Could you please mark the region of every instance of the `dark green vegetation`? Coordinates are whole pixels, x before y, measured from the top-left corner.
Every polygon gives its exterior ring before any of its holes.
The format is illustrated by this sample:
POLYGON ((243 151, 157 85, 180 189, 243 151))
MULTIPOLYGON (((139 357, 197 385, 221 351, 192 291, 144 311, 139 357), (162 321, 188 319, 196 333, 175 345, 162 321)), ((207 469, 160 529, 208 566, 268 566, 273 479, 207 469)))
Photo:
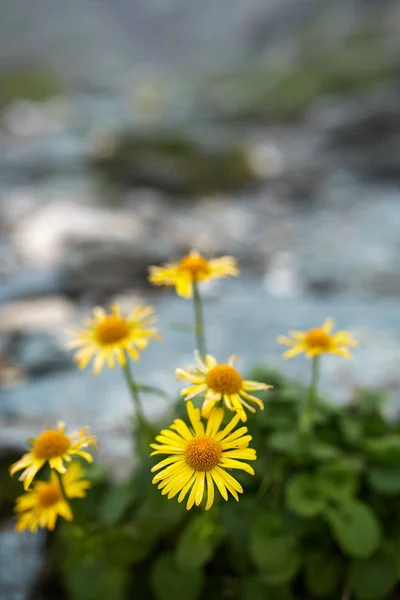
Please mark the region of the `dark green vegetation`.
MULTIPOLYGON (((265 396, 265 411, 249 416, 248 425, 259 458, 254 464, 256 476, 235 471, 245 490, 238 503, 231 497, 227 503, 220 498, 206 514, 201 508, 188 512, 175 499, 167 500, 151 482, 150 468, 158 459, 149 459, 147 446, 138 449, 140 457, 131 476, 118 487, 110 486, 104 477, 93 472, 94 487, 86 499, 74 503, 75 520, 73 524, 63 523, 49 539, 48 556, 50 577, 40 587, 39 598, 50 598, 62 581, 64 597, 73 600, 122 600, 133 597, 152 600, 209 600, 225 598, 235 600, 336 600, 350 597, 355 600, 394 600, 400 576, 400 426, 387 421, 381 414, 382 395, 371 391, 359 391, 345 408, 333 407, 320 398, 314 434, 307 439, 297 433, 299 412, 303 409, 306 393, 303 387, 285 379, 278 373, 259 368, 251 374, 252 378, 274 384, 275 388, 265 396)), ((184 416, 184 402, 180 401, 174 415, 184 416)), ((159 426, 171 423, 172 416, 159 426)))

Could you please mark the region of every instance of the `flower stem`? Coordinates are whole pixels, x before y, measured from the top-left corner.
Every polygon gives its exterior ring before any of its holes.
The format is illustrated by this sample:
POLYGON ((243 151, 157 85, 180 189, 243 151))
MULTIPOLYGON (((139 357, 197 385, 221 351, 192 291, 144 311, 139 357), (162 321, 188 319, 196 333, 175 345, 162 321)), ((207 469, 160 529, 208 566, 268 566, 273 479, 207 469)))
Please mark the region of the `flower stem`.
POLYGON ((198 287, 198 284, 195 280, 193 283, 193 299, 195 318, 195 328, 196 342, 197 348, 202 358, 204 359, 206 352, 205 339, 204 324, 202 302, 198 287))
POLYGON ((55 469, 56 476, 57 476, 60 488, 65 501, 69 507, 70 509, 70 504, 69 499, 66 492, 64 484, 62 479, 62 475, 57 471, 55 469))
POLYGON ((301 416, 300 427, 300 432, 304 435, 308 435, 312 432, 315 416, 319 375, 319 356, 315 356, 312 361, 312 372, 310 384, 308 392, 306 407, 304 412, 301 416))
POLYGON ((130 365, 129 361, 127 358, 126 363, 123 367, 123 371, 127 385, 128 387, 135 407, 137 420, 142 428, 146 430, 150 431, 151 429, 144 415, 142 407, 140 400, 138 388, 134 379, 130 365))

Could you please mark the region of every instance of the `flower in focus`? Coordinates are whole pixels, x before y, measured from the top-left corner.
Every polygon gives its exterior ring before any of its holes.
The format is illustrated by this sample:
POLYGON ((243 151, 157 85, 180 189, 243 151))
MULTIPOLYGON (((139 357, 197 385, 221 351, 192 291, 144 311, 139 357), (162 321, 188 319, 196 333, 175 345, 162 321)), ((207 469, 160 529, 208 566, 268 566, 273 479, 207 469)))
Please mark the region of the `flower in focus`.
POLYGON ((264 405, 260 399, 248 393, 250 391, 267 390, 273 386, 253 381, 245 381, 233 366, 236 357, 232 356, 227 364, 218 364, 215 358, 206 354, 205 361, 201 360, 199 353, 195 352, 197 365, 190 365, 187 370, 179 369, 175 371, 178 379, 189 381, 192 385, 182 390, 180 395, 185 396, 187 401, 200 394, 204 394, 205 398, 202 408, 202 416, 207 419, 216 402, 223 399, 228 409, 232 411, 236 411, 243 422, 247 421, 247 417, 244 407, 252 412, 256 412, 255 408, 247 403, 251 402, 257 404, 263 411, 264 405))
POLYGON ((232 257, 226 256, 211 260, 207 260, 196 251, 192 250, 189 254, 185 256, 177 263, 169 263, 162 267, 153 266, 149 268, 149 281, 155 285, 160 285, 175 286, 177 294, 182 297, 187 298, 192 297, 193 291, 193 283, 203 281, 230 276, 237 276, 239 273, 236 260, 232 257))
MULTIPOLYGON (((52 472, 49 482, 39 481, 34 483, 32 490, 17 498, 15 510, 18 516, 18 521, 16 527, 17 531, 21 532, 27 529, 35 533, 38 527, 54 530, 58 515, 69 521, 73 521, 73 515, 69 505, 64 498, 56 473, 52 472)), ((83 498, 86 494, 87 489, 91 486, 90 482, 82 479, 85 472, 78 463, 72 463, 68 469, 62 477, 64 489, 68 498, 83 498)))
POLYGON ((115 303, 111 308, 110 315, 101 308, 94 309, 93 318, 86 322, 88 328, 76 332, 73 341, 69 344, 69 348, 79 348, 75 355, 75 359, 80 369, 84 369, 94 357, 93 373, 98 375, 106 361, 109 368, 115 368, 115 358, 122 367, 127 363, 126 352, 134 360, 138 360, 140 351, 144 350, 151 340, 161 341, 157 328, 151 326, 157 320, 152 306, 138 306, 133 309, 128 317, 122 316, 119 306, 115 303))
POLYGON ((70 462, 72 456, 80 456, 90 463, 93 461, 93 457, 83 449, 96 444, 96 436, 87 434, 87 427, 82 428, 80 432, 74 432, 67 436, 65 433, 65 423, 58 423, 58 429, 47 429, 39 435, 34 442, 31 450, 22 456, 22 458, 10 467, 10 471, 11 475, 23 469, 24 469, 19 478, 24 484, 24 489, 27 490, 32 482, 38 471, 48 462, 51 469, 54 469, 62 474, 66 472, 64 461, 70 462))
POLYGON ((224 414, 223 408, 215 408, 211 412, 205 428, 200 417, 200 410, 194 407, 191 401, 186 406, 192 427, 190 429, 182 419, 177 419, 168 429, 162 430, 156 439, 160 444, 150 444, 154 451, 151 455, 163 454, 172 455, 153 466, 152 471, 160 471, 153 479, 153 483, 158 483, 163 495, 168 494, 168 500, 179 494, 177 502, 182 502, 190 490, 186 507, 189 511, 195 504, 200 506, 206 487, 207 493, 206 511, 212 506, 214 499, 214 483, 224 499, 228 499, 228 490, 238 502, 238 493, 243 493, 243 487, 226 471, 230 469, 240 469, 254 475, 254 469, 244 461, 256 460, 256 450, 247 447, 251 439, 246 426, 234 430, 239 420, 239 415, 234 416, 224 429, 220 429, 224 414))
POLYGON ((333 319, 328 318, 320 328, 313 328, 307 331, 292 331, 289 333, 290 337, 282 336, 278 336, 277 342, 291 347, 283 355, 284 358, 291 358, 299 354, 304 352, 307 358, 312 358, 320 355, 324 353, 336 354, 346 358, 351 358, 352 356, 347 347, 354 347, 358 346, 358 342, 353 338, 351 331, 342 330, 332 333, 334 325, 333 319))

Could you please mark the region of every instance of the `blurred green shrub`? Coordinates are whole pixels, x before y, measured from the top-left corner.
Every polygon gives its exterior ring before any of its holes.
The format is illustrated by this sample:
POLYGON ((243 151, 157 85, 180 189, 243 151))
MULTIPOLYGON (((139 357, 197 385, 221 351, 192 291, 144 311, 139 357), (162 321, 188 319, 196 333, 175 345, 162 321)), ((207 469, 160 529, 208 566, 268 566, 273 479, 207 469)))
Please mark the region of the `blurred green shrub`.
MULTIPOLYGON (((184 506, 161 495, 151 481, 150 468, 155 461, 144 456, 140 457, 131 477, 118 486, 109 485, 100 477, 89 495, 74 506, 75 520, 73 526, 64 523, 51 540, 49 552, 61 570, 67 599, 72 600, 123 600, 133 597, 152 600, 209 600, 225 598, 235 600, 336 600, 350 597, 356 600, 375 600, 394 599, 400 576, 400 427, 383 418, 381 410, 383 398, 379 392, 359 391, 349 405, 339 408, 319 398, 316 426, 309 441, 299 436, 297 422, 306 397, 305 388, 276 372, 259 367, 251 375, 252 379, 273 383, 275 388, 264 397, 265 410, 251 418, 250 429, 258 455, 255 478, 242 472, 240 480, 245 490, 239 502, 218 500, 209 512, 198 509, 187 512, 184 506)), ((181 400, 174 411, 174 417, 184 415, 184 404, 181 400)))
POLYGON ((9 70, 1 73, 0 100, 0 110, 6 107, 7 105, 16 100, 26 100, 34 102, 40 102, 54 97, 60 95, 63 91, 63 87, 60 80, 53 74, 42 69, 33 68, 21 68, 9 70))
POLYGON ((204 143, 190 133, 162 129, 162 130, 150 131, 143 135, 139 133, 127 133, 121 136, 117 136, 106 153, 94 153, 91 165, 101 181, 112 187, 125 188, 134 185, 152 186, 173 194, 196 194, 237 189, 253 181, 254 175, 248 162, 245 151, 237 145, 226 140, 216 139, 216 134, 210 136, 211 142, 204 143))

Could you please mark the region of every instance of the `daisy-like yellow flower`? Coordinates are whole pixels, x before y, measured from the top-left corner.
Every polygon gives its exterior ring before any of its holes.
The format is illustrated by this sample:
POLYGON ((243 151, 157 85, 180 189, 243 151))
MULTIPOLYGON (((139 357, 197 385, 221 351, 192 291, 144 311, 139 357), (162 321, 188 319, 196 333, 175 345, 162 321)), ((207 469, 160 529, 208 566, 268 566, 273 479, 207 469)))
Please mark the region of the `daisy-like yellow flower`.
POLYGON ((136 306, 126 318, 122 315, 118 303, 111 306, 111 314, 107 314, 101 307, 93 310, 93 319, 86 320, 87 328, 76 332, 73 341, 69 344, 69 348, 80 348, 75 355, 75 359, 80 369, 84 369, 94 357, 93 373, 97 375, 101 370, 106 361, 109 368, 115 368, 115 359, 122 367, 127 363, 127 352, 133 360, 139 360, 139 352, 145 349, 151 340, 162 341, 157 328, 151 326, 158 320, 155 316, 153 306, 136 306))
POLYGON ((204 362, 197 351, 194 355, 198 364, 189 366, 186 370, 176 368, 175 372, 179 380, 188 380, 192 385, 182 390, 180 394, 189 400, 200 394, 205 396, 202 408, 202 416, 207 418, 216 403, 223 399, 227 408, 232 411, 236 411, 243 422, 247 421, 247 417, 244 407, 253 412, 257 411, 248 402, 256 403, 262 411, 264 408, 263 401, 247 392, 252 391, 267 390, 273 386, 253 381, 243 380, 240 374, 233 366, 236 356, 232 356, 227 364, 218 364, 215 358, 207 354, 204 362))
POLYGON ((203 281, 230 276, 237 276, 239 272, 235 258, 228 256, 221 257, 216 259, 208 260, 202 256, 196 250, 192 250, 189 254, 185 256, 177 263, 169 263, 162 267, 156 266, 149 267, 149 281, 155 285, 160 285, 175 286, 178 295, 185 298, 191 298, 193 294, 193 283, 203 281))
MULTIPOLYGON (((17 498, 15 510, 18 516, 18 521, 16 527, 17 531, 21 532, 28 529, 34 533, 37 531, 38 527, 53 530, 55 526, 58 516, 62 517, 69 521, 73 521, 73 515, 69 505, 64 498, 56 473, 52 472, 49 482, 39 481, 34 483, 32 490, 17 498)), ((62 477, 63 486, 68 499, 73 498, 83 498, 90 487, 90 482, 82 479, 85 472, 78 463, 72 463, 68 469, 62 477)))
POLYGON ((55 470, 62 474, 67 471, 63 461, 70 462, 72 456, 80 456, 90 463, 93 461, 93 457, 83 449, 96 444, 96 436, 87 434, 87 427, 82 428, 80 432, 76 431, 69 435, 65 434, 65 423, 58 423, 57 429, 50 429, 46 430, 39 435, 34 442, 31 450, 22 456, 22 458, 10 467, 10 473, 13 475, 20 470, 24 469, 19 478, 24 484, 24 489, 27 490, 31 484, 38 471, 48 462, 50 468, 55 470))
POLYGON ((169 500, 179 493, 178 502, 182 502, 191 489, 186 506, 188 510, 201 503, 207 486, 207 499, 205 510, 211 509, 214 499, 214 483, 224 499, 228 500, 228 491, 238 501, 238 493, 243 493, 243 487, 226 470, 240 469, 254 476, 254 469, 244 461, 256 460, 256 450, 247 447, 252 438, 244 427, 234 430, 239 421, 239 415, 234 416, 224 429, 220 429, 224 414, 223 408, 212 409, 205 428, 200 416, 200 410, 194 407, 192 402, 187 402, 187 409, 191 427, 190 429, 182 419, 177 419, 168 429, 162 430, 156 439, 160 444, 150 444, 154 451, 151 455, 163 454, 172 455, 160 462, 152 468, 152 472, 160 471, 153 479, 153 483, 159 483, 158 487, 169 500))
POLYGON ((304 352, 307 358, 312 358, 320 355, 326 353, 336 354, 346 358, 353 358, 347 347, 358 347, 358 342, 353 337, 352 333, 346 330, 342 330, 332 333, 334 325, 334 320, 328 317, 321 327, 311 329, 307 331, 292 331, 289 333, 290 337, 284 336, 278 336, 277 342, 291 347, 283 355, 284 358, 291 358, 299 354, 304 352))

